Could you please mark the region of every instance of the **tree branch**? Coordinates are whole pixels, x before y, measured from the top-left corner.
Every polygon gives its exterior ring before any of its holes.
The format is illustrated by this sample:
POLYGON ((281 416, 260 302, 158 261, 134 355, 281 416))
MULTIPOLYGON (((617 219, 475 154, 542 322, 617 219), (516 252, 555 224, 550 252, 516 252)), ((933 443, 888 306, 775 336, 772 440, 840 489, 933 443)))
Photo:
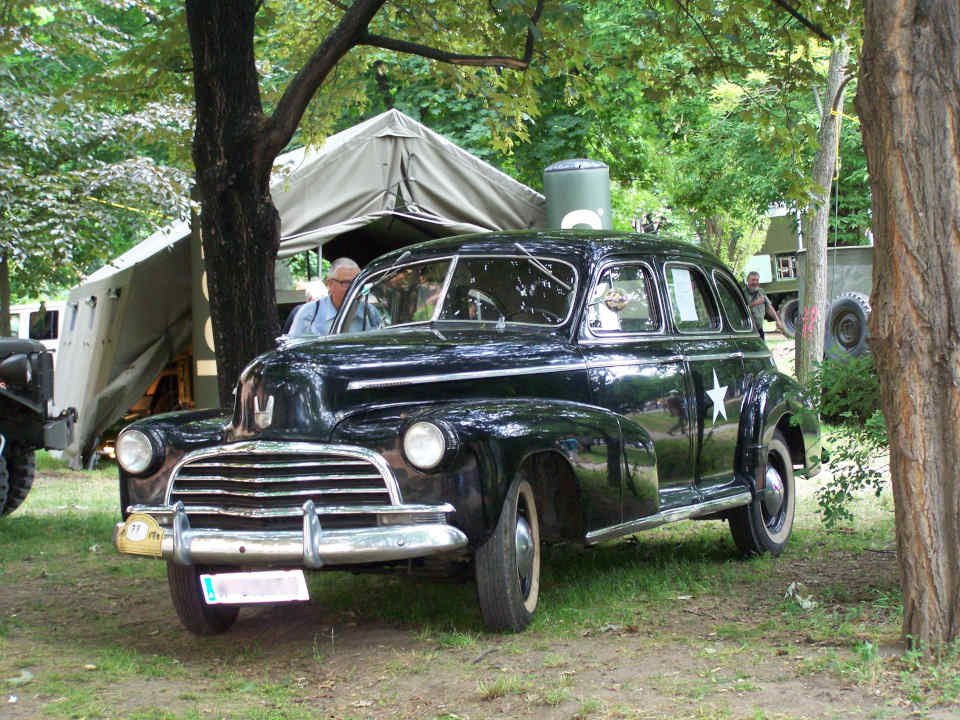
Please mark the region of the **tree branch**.
POLYGON ((471 55, 454 53, 421 44, 363 32, 357 44, 366 45, 408 54, 417 55, 449 64, 467 66, 502 67, 522 71, 528 69, 532 59, 535 41, 533 29, 539 20, 544 6, 544 0, 538 0, 536 8, 530 17, 530 27, 527 32, 523 57, 471 55))
POLYGON ((796 9, 792 7, 784 0, 771 0, 773 4, 780 7, 785 10, 802 24, 823 40, 831 43, 832 37, 825 32, 821 27, 806 18, 796 9))
POLYGON ((266 123, 263 132, 264 142, 259 150, 272 160, 286 146, 296 129, 310 101, 330 72, 347 52, 359 43, 359 39, 366 33, 367 26, 387 0, 356 0, 346 11, 337 26, 332 30, 294 78, 290 81, 273 114, 266 123))

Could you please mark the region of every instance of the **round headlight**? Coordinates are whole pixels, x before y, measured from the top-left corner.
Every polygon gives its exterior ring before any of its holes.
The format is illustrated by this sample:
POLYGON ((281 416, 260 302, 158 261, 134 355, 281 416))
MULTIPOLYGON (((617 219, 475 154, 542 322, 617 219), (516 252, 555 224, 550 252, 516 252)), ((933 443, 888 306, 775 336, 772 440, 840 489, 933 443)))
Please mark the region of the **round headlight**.
POLYGON ((153 443, 146 433, 135 429, 121 431, 116 443, 116 460, 123 469, 132 474, 139 474, 147 470, 154 460, 155 452, 153 443))
POLYGON ((413 424, 408 428, 404 436, 403 443, 404 454, 410 463, 421 470, 429 470, 440 464, 447 449, 445 434, 438 426, 429 422, 421 421, 413 424))

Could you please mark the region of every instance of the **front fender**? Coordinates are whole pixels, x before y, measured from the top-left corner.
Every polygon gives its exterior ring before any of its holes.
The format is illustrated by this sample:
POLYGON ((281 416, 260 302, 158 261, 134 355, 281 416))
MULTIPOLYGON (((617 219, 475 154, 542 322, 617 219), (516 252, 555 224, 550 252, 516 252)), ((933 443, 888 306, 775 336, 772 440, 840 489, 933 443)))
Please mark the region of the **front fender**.
MULTIPOLYGON (((563 457, 573 472, 573 487, 559 487, 562 478, 542 475, 536 482, 552 503, 560 493, 573 494, 579 501, 584 484, 602 482, 614 486, 618 502, 623 478, 625 445, 617 415, 592 406, 568 401, 520 400, 477 400, 464 403, 446 403, 423 407, 384 410, 346 419, 334 429, 333 440, 364 445, 382 453, 394 469, 405 502, 433 503, 450 502, 457 510, 451 521, 467 534, 473 546, 485 540, 496 523, 509 485, 527 459, 547 453, 563 457), (403 430, 417 420, 440 420, 457 434, 460 444, 458 453, 436 471, 423 473, 406 462, 400 449, 403 430)), ((629 440, 631 478, 656 476, 652 442, 642 429, 632 428, 629 440)), ((581 529, 590 525, 590 519, 580 516, 581 529)))

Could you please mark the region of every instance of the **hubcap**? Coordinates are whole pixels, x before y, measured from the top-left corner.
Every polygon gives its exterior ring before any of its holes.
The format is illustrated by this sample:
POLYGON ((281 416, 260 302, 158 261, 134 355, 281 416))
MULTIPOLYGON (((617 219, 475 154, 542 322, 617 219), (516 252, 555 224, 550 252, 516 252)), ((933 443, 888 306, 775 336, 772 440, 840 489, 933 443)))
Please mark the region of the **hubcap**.
POLYGON ((765 481, 766 487, 763 500, 764 509, 769 519, 775 519, 779 513, 783 504, 784 496, 784 484, 780 474, 772 464, 767 467, 765 475, 765 481))
POLYGON ((535 550, 531 528, 525 517, 520 516, 517 520, 515 535, 516 559, 521 589, 524 595, 528 593, 533 572, 535 550))

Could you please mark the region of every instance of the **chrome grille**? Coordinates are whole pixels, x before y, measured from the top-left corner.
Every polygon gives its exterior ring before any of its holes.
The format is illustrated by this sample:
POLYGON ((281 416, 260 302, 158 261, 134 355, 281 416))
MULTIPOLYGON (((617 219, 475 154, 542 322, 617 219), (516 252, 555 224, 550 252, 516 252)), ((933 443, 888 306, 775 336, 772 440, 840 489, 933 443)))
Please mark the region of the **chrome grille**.
POLYGON ((174 471, 167 498, 169 506, 181 501, 192 526, 205 527, 264 529, 296 528, 302 526, 302 505, 309 500, 313 500, 322 525, 329 528, 365 527, 377 524, 375 508, 399 504, 399 499, 392 473, 381 457, 362 448, 304 443, 250 442, 197 451, 187 456, 174 471))

